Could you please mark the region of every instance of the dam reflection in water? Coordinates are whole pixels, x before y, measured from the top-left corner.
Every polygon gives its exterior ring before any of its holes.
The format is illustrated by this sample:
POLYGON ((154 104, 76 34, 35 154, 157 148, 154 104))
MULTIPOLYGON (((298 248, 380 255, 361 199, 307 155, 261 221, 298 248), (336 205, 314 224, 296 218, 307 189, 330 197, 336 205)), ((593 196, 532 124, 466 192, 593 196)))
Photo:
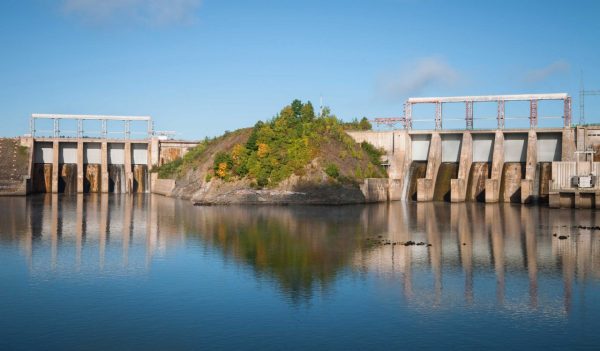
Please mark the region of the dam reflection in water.
POLYGON ((66 275, 76 272, 127 274, 146 274, 154 257, 169 257, 169 247, 207 247, 223 257, 274 281, 279 290, 296 301, 309 300, 315 291, 326 291, 340 275, 372 275, 382 282, 396 282, 405 300, 428 307, 449 305, 459 297, 466 304, 526 305, 534 309, 542 305, 547 309, 566 312, 571 308, 574 283, 599 280, 600 274, 600 232, 576 227, 600 225, 595 212, 501 204, 497 205, 422 203, 335 207, 193 207, 187 202, 149 195, 125 196, 92 194, 67 197, 55 195, 0 199, 0 207, 6 215, 0 223, 0 245, 17 242, 33 277, 53 272, 66 275), (424 241, 432 246, 374 245, 367 239, 380 237, 391 242, 424 241), (559 235, 569 236, 566 240, 558 240, 559 235))

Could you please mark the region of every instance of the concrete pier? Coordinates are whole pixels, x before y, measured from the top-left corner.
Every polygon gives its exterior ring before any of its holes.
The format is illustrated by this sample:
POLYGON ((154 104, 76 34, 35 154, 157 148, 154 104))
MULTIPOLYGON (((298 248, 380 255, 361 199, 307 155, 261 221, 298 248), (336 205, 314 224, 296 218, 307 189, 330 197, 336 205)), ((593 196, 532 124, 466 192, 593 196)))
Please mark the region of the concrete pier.
POLYGON ((108 161, 108 144, 105 140, 101 144, 101 192, 104 193, 108 193, 109 187, 108 161))
POLYGON ((495 134, 493 151, 492 162, 492 169, 490 179, 487 179, 485 185, 485 203, 494 203, 499 201, 500 188, 500 184, 504 162, 504 135, 502 131, 496 131, 495 134))
POLYGON ((56 139, 52 144, 52 193, 58 193, 59 175, 59 143, 56 139))
POLYGON ((534 130, 530 130, 528 134, 526 164, 525 179, 521 180, 521 203, 529 203, 533 201, 533 197, 538 193, 534 190, 534 183, 536 174, 537 164, 537 135, 534 130))
POLYGON ((435 182, 441 162, 442 156, 442 151, 441 138, 439 133, 434 132, 432 134, 429 148, 427 164, 426 177, 417 180, 417 201, 432 201, 435 187, 435 182))
POLYGON ((458 176, 457 179, 451 179, 451 202, 464 202, 466 198, 468 179, 473 160, 473 143, 472 134, 469 132, 465 132, 462 137, 458 176))
POLYGON ((79 193, 83 193, 84 191, 84 151, 83 140, 82 142, 81 140, 77 142, 77 192, 79 193))

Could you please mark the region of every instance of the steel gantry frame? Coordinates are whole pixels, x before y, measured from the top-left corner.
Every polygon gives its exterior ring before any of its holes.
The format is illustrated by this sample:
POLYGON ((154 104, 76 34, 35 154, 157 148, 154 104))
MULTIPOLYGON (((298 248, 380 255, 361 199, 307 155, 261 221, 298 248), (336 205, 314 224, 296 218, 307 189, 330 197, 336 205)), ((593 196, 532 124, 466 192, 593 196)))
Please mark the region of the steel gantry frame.
POLYGON ((132 134, 131 129, 131 122, 145 122, 147 125, 147 131, 142 133, 146 134, 146 138, 151 138, 154 134, 154 127, 152 119, 150 116, 120 116, 98 115, 76 115, 54 114, 32 114, 30 120, 30 133, 32 137, 36 137, 36 120, 42 119, 47 120, 52 120, 53 128, 51 131, 44 130, 43 132, 51 132, 54 138, 65 137, 67 136, 61 135, 60 122, 62 120, 77 120, 76 138, 81 138, 86 137, 83 126, 83 120, 95 120, 101 122, 101 138, 108 139, 110 134, 114 133, 123 135, 125 139, 130 139, 132 134), (124 122, 124 132, 108 132, 108 121, 124 122))
MULTIPOLYGON (((536 128, 538 125, 538 120, 542 118, 547 119, 558 119, 563 118, 563 127, 570 127, 572 114, 571 103, 571 97, 565 93, 554 93, 550 94, 530 94, 508 95, 463 96, 449 97, 439 97, 409 98, 404 105, 404 117, 382 118, 375 118, 374 122, 378 124, 384 124, 392 126, 397 123, 401 123, 405 129, 413 129, 413 121, 431 121, 429 120, 414 119, 412 113, 413 105, 420 104, 435 104, 435 130, 441 130, 443 126, 443 104, 448 103, 465 103, 465 126, 467 130, 474 129, 474 119, 487 119, 485 118, 474 118, 474 104, 480 102, 497 102, 497 129, 504 129, 506 126, 506 122, 505 106, 506 102, 515 101, 529 101, 530 105, 530 113, 528 117, 521 118, 528 118, 530 122, 530 128, 536 128), (538 115, 538 102, 545 100, 554 100, 563 101, 564 107, 563 116, 548 116, 542 117, 538 115)), ((519 117, 512 117, 513 120, 519 117)))

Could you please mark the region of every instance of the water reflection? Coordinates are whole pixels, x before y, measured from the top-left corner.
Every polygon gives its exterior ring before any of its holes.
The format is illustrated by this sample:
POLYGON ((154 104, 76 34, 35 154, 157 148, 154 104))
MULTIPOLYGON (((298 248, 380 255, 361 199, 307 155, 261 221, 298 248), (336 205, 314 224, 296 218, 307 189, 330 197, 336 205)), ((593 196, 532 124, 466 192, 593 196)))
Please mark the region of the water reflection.
POLYGON ((7 246, 18 243, 32 275, 42 277, 48 274, 68 275, 73 274, 146 274, 156 257, 169 257, 171 247, 184 247, 194 250, 208 249, 218 253, 226 261, 251 268, 258 279, 268 279, 295 302, 309 300, 317 292, 328 291, 340 276, 345 274, 361 278, 374 277, 379 281, 396 283, 402 297, 415 306, 447 307, 459 302, 468 306, 492 304, 510 309, 525 305, 532 309, 545 308, 568 314, 572 304, 574 285, 597 280, 600 275, 600 250, 597 232, 575 227, 599 225, 595 212, 586 210, 552 209, 501 204, 495 206, 475 204, 420 203, 338 207, 193 207, 189 203, 157 196, 88 194, 69 197, 54 195, 0 199, 0 207, 5 215, 0 223, 0 245, 7 246), (369 245, 365 238, 379 236, 392 242, 425 241, 432 246, 369 245), (559 235, 569 236, 567 240, 558 240, 559 235))

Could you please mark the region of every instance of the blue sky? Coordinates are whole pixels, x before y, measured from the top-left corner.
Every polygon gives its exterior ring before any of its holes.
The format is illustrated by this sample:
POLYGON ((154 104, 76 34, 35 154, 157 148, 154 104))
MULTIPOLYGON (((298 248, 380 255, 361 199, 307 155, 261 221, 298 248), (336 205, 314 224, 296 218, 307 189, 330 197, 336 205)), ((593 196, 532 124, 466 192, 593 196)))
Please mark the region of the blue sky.
MULTIPOLYGON (((225 131, 253 125, 257 119, 268 119, 295 97, 318 105, 320 96, 338 117, 348 120, 356 117, 400 116, 404 99, 411 96, 429 96, 564 92, 573 95, 573 116, 578 117, 578 93, 581 70, 587 89, 600 89, 600 1, 442 1, 426 0, 318 1, 250 0, 244 1, 206 0, 5 0, 0 2, 0 102, 1 136, 12 136, 27 133, 30 113, 125 114, 154 116, 157 130, 174 130, 187 139, 218 135, 225 131)), ((587 122, 600 122, 600 96, 586 98, 587 122)), ((461 108, 449 107, 445 114, 462 117, 461 108)), ((515 106, 514 111, 524 112, 525 106, 515 106)), ((560 107, 548 105, 547 109, 560 111, 560 107)))

